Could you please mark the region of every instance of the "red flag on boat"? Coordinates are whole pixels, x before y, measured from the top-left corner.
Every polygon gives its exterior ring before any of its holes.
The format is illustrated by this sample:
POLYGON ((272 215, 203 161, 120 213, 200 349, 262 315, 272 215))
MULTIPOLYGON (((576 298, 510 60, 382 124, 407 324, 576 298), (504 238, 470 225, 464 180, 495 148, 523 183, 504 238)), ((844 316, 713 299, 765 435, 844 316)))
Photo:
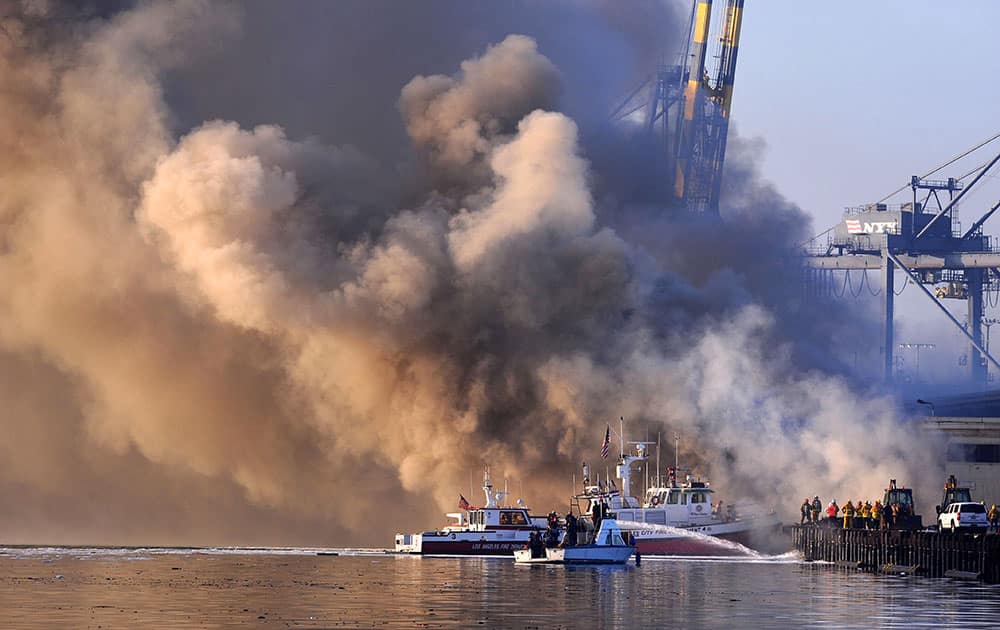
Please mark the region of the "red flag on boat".
POLYGON ((460 494, 460 500, 458 506, 460 509, 465 510, 469 510, 471 506, 470 505, 467 501, 464 496, 460 494))
POLYGON ((601 450, 601 454, 602 458, 607 459, 609 454, 610 440, 610 424, 608 424, 605 436, 602 445, 601 450))

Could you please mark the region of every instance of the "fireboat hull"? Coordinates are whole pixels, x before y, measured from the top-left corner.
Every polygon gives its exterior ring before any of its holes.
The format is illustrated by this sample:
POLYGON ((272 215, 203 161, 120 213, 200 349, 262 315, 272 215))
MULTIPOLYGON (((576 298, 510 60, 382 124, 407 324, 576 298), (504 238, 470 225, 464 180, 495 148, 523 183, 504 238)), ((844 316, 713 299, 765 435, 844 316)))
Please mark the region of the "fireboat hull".
POLYGON ((675 534, 666 534, 653 531, 631 530, 636 539, 636 552, 641 555, 688 556, 726 556, 743 555, 747 550, 765 552, 774 551, 774 541, 780 532, 780 524, 776 522, 763 526, 727 532, 711 532, 702 527, 691 528, 691 536, 685 536, 679 532, 675 534), (763 549, 762 543, 768 547, 763 549))
MULTIPOLYGON (((635 549, 641 555, 686 556, 731 556, 736 554, 732 549, 699 539, 682 537, 672 538, 649 539, 637 541, 635 549)), ((396 550, 401 554, 423 555, 488 556, 511 556, 516 551, 524 548, 526 543, 494 542, 435 542, 425 543, 420 550, 396 550)), ((750 534, 737 534, 716 537, 722 540, 729 541, 749 548, 753 547, 750 534)))
POLYGON ((396 537, 395 552, 402 554, 427 555, 450 555, 473 556, 479 555, 502 556, 512 556, 516 550, 523 549, 528 541, 530 530, 513 532, 425 532, 421 534, 401 534, 396 537))
POLYGON ((462 541, 448 542, 442 541, 440 542, 425 542, 420 551, 404 552, 402 553, 414 553, 426 555, 507 555, 513 555, 514 551, 524 548, 526 542, 482 542, 462 541))
MULTIPOLYGON (((729 556, 740 555, 744 547, 757 551, 775 551, 760 548, 760 541, 773 540, 781 528, 777 521, 749 529, 738 529, 725 532, 712 532, 710 527, 691 527, 691 535, 684 535, 680 532, 665 534, 654 530, 630 529, 636 540, 635 549, 639 555, 688 556, 729 556)), ((473 539, 462 532, 456 534, 446 533, 428 533, 397 536, 396 553, 419 555, 490 556, 510 556, 527 545, 527 536, 504 540, 483 540, 481 533, 473 539)))

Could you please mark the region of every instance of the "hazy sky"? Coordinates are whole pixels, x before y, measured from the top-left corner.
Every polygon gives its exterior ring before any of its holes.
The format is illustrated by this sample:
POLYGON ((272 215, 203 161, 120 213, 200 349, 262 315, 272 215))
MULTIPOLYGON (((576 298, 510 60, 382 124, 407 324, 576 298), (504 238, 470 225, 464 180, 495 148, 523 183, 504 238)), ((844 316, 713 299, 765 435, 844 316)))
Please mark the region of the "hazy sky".
MULTIPOLYGON (((995 107, 1000 88, 996 81, 997 61, 994 27, 1000 19, 1000 2, 947 2, 922 1, 807 3, 779 0, 747 2, 740 52, 733 115, 742 134, 763 136, 769 144, 763 171, 788 196, 816 217, 818 227, 824 229, 838 220, 842 207, 877 199, 905 183, 910 175, 933 167, 1000 130, 995 107)), ((986 205, 996 197, 983 190, 972 199, 986 205)))
MULTIPOLYGON (((911 174, 923 174, 1000 130, 997 116, 997 54, 994 29, 1000 18, 1000 2, 942 2, 923 0, 866 2, 806 3, 789 0, 747 1, 732 115, 740 134, 766 140, 762 171, 787 196, 814 217, 817 233, 839 221, 844 207, 877 200, 907 182, 911 174)), ((961 337, 917 288, 909 287, 898 300, 898 341, 945 343, 934 352, 938 369, 955 372, 961 337)), ((1000 180, 994 171, 963 204, 959 212, 966 228, 1000 197, 1000 180)), ((938 175, 958 177, 1000 152, 1000 139, 987 148, 938 175)), ((947 304, 961 321, 965 318, 965 302, 952 300, 947 304)), ((987 226, 987 233, 1000 234, 1000 225, 995 218, 987 226)), ((935 363, 922 356, 922 375, 935 363)), ((894 201, 907 201, 909 188, 894 201)), ((987 317, 997 317, 996 310, 987 308, 987 317)))

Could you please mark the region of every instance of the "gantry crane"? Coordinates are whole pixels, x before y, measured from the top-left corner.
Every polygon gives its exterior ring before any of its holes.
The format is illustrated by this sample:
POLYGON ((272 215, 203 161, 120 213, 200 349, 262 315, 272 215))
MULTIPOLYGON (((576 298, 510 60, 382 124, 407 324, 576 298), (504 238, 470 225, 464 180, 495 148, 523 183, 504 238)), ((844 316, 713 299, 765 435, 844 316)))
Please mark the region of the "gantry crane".
POLYGON ((881 274, 882 332, 881 355, 884 380, 892 381, 894 361, 894 273, 898 269, 932 301, 969 341, 967 365, 971 379, 978 385, 984 385, 988 379, 987 361, 1000 371, 1000 363, 988 351, 983 339, 984 291, 1000 289, 1000 253, 983 230, 984 223, 1000 209, 1000 199, 964 232, 956 216, 957 206, 1000 161, 1000 153, 962 176, 945 180, 926 179, 944 168, 1000 139, 1000 132, 922 176, 913 175, 909 182, 879 201, 846 210, 842 221, 806 243, 804 260, 811 291, 825 292, 833 273, 872 270, 881 274), (967 322, 962 323, 939 301, 947 298, 967 301, 967 322), (912 201, 900 204, 883 203, 909 186, 912 190, 912 201), (948 204, 943 204, 937 191, 948 192, 948 204), (829 234, 827 244, 822 244, 819 239, 829 234), (966 185, 962 180, 972 176, 973 180, 966 185), (935 285, 933 294, 925 285, 935 285))
POLYGON ((744 0, 727 0, 721 14, 721 28, 712 32, 713 0, 694 0, 689 23, 687 44, 678 63, 672 65, 662 64, 611 113, 612 120, 634 120, 640 110, 646 110, 642 122, 647 133, 659 132, 663 140, 661 173, 673 183, 669 187, 675 200, 690 212, 718 215, 722 176, 742 19, 744 0), (715 44, 710 52, 708 44, 714 40, 715 44))

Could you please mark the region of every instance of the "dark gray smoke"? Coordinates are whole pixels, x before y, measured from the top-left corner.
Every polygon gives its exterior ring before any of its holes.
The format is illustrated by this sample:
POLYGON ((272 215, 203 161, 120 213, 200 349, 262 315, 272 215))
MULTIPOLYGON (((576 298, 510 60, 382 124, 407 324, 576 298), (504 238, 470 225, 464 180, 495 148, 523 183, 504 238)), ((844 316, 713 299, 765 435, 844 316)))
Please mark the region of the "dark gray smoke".
POLYGON ((623 11, 616 3, 360 3, 272 4, 150 3, 106 14, 34 1, 5 6, 0 37, 0 191, 0 383, 6 404, 0 495, 20 508, 3 522, 10 540, 89 542, 387 544, 391 531, 432 525, 486 463, 498 478, 522 479, 537 509, 563 505, 570 471, 595 452, 607 421, 624 414, 634 432, 680 430, 687 450, 731 489, 763 493, 872 492, 908 460, 896 449, 897 420, 890 400, 860 393, 826 347, 845 325, 865 327, 865 317, 802 299, 796 268, 784 253, 809 231, 804 215, 757 178, 750 153, 733 144, 722 223, 679 220, 621 188, 588 157, 637 150, 601 126, 608 108, 678 37, 674 8, 651 2, 623 11))

